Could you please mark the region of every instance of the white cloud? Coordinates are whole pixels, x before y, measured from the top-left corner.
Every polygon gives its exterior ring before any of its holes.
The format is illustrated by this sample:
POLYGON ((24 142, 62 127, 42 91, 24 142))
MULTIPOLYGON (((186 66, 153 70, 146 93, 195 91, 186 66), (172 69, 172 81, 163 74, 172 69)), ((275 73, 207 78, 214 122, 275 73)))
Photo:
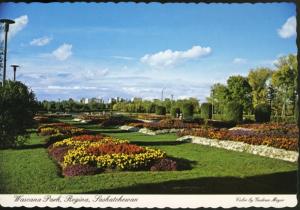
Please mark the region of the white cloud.
POLYGON ((140 59, 140 61, 147 64, 151 66, 158 66, 156 67, 163 66, 169 66, 177 63, 181 61, 187 61, 187 60, 199 58, 207 55, 211 53, 211 48, 209 47, 193 46, 192 48, 185 51, 174 51, 170 50, 170 49, 153 54, 147 54, 140 59))
POLYGON ((56 57, 58 60, 63 61, 69 58, 72 54, 72 45, 68 44, 64 44, 62 45, 52 52, 52 55, 56 57))
POLYGON ((233 61, 234 64, 243 64, 247 63, 247 60, 243 58, 234 58, 233 61))
POLYGON ((287 20, 281 28, 277 30, 278 33, 281 38, 288 38, 293 36, 296 35, 296 18, 297 17, 293 16, 287 19, 287 20))
POLYGON ((96 87, 84 86, 61 86, 55 85, 57 86, 48 86, 48 89, 63 90, 93 90, 97 89, 96 87))
POLYGON ((134 58, 133 57, 123 56, 110 56, 115 59, 128 60, 134 60, 134 58))
POLYGON ((30 45, 37 46, 43 46, 49 44, 51 42, 52 38, 48 37, 40 37, 42 38, 37 38, 32 40, 30 43, 30 45))
MULTIPOLYGON (((14 36, 19 32, 25 28, 29 21, 28 16, 26 15, 24 15, 19 17, 13 20, 16 22, 14 24, 10 24, 9 29, 8 35, 8 39, 10 39, 14 36)), ((4 33, 2 33, 1 36, 1 40, 4 40, 4 33)))
POLYGON ((106 69, 101 70, 103 69, 97 70, 88 70, 83 72, 82 74, 84 75, 81 75, 87 79, 98 79, 96 78, 102 77, 107 75, 109 70, 107 69, 109 68, 104 68, 106 69))

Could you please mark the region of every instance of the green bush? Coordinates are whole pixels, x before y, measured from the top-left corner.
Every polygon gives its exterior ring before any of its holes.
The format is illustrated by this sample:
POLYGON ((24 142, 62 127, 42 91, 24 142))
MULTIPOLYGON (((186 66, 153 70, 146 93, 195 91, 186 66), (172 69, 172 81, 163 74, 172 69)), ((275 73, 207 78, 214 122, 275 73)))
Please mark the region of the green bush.
POLYGON ((270 105, 266 104, 259 104, 255 107, 254 111, 255 117, 255 121, 258 122, 270 122, 271 113, 271 109, 270 105))
POLYGON ((188 103, 184 103, 182 107, 182 111, 183 119, 191 119, 193 118, 193 114, 194 108, 192 104, 188 103))
POLYGON ((33 118, 38 108, 38 106, 34 93, 27 88, 27 86, 20 82, 6 81, 4 86, 0 86, 0 148, 5 148, 14 147, 23 144, 28 136, 27 129, 33 127, 35 122, 33 118))
POLYGON ((179 116, 180 112, 180 108, 178 107, 172 107, 170 111, 171 116, 175 118, 179 116))
POLYGON ((225 111, 224 116, 225 120, 229 121, 238 122, 242 122, 243 118, 243 106, 240 104, 236 102, 228 102, 225 107, 225 111))
POLYGON ((163 106, 156 106, 155 109, 155 113, 158 115, 166 115, 166 108, 163 106))
POLYGON ((211 119, 212 117, 212 104, 210 103, 203 103, 201 106, 201 117, 205 119, 211 119))

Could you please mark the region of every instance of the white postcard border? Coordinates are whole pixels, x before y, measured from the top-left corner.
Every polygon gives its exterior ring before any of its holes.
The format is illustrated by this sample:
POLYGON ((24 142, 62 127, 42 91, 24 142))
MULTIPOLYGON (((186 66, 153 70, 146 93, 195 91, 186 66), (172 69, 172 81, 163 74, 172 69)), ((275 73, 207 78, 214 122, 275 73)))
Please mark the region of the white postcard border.
POLYGON ((221 207, 225 208, 240 207, 264 207, 262 208, 271 207, 277 208, 288 207, 295 207, 297 204, 297 199, 296 194, 265 194, 267 195, 255 194, 229 195, 170 195, 160 194, 162 195, 154 194, 148 195, 134 194, 0 194, 0 205, 4 207, 72 207, 77 208, 81 207, 104 208, 110 207, 115 208, 175 208, 189 208, 210 207, 214 208, 221 207))

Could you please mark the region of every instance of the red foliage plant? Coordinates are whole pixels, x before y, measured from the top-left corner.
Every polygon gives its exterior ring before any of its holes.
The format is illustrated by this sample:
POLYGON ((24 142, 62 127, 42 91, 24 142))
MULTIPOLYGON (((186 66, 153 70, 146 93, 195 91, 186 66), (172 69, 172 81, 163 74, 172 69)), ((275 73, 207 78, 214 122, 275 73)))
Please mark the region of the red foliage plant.
POLYGON ((140 153, 145 152, 145 148, 132 144, 124 143, 120 144, 116 144, 108 143, 95 147, 91 147, 87 148, 87 153, 98 156, 100 155, 111 154, 122 154, 120 153, 127 154, 136 154, 140 153))
POLYGON ((164 159, 161 159, 151 166, 150 170, 153 171, 176 171, 177 169, 177 164, 176 162, 172 160, 167 158, 162 158, 164 159))
POLYGON ((98 171, 97 167, 89 165, 86 165, 76 164, 74 165, 69 165, 63 169, 63 175, 66 176, 74 176, 89 175, 93 175, 97 173, 98 171))
POLYGON ((63 162, 65 154, 67 153, 70 148, 70 147, 65 146, 63 147, 59 147, 49 148, 49 155, 58 162, 60 163, 63 162))

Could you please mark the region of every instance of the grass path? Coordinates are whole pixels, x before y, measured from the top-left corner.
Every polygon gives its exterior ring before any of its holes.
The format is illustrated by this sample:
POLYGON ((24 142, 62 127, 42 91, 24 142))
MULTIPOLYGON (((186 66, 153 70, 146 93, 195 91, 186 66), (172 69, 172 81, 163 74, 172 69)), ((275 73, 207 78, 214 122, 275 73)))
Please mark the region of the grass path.
POLYGON ((107 173, 90 176, 75 177, 65 178, 61 177, 54 162, 49 158, 46 150, 43 146, 43 139, 35 134, 31 135, 30 141, 24 148, 16 149, 0 150, 0 193, 59 193, 140 193, 191 193, 198 194, 233 193, 237 194, 242 193, 296 193, 296 176, 297 164, 287 162, 258 156, 199 145, 187 143, 181 143, 175 142, 176 134, 169 134, 153 136, 149 136, 139 133, 125 132, 115 128, 105 129, 101 129, 96 126, 85 126, 86 128, 104 133, 116 137, 129 140, 133 143, 144 146, 155 147, 167 152, 168 155, 178 158, 182 158, 191 163, 192 169, 188 170, 171 172, 121 172, 107 173))

